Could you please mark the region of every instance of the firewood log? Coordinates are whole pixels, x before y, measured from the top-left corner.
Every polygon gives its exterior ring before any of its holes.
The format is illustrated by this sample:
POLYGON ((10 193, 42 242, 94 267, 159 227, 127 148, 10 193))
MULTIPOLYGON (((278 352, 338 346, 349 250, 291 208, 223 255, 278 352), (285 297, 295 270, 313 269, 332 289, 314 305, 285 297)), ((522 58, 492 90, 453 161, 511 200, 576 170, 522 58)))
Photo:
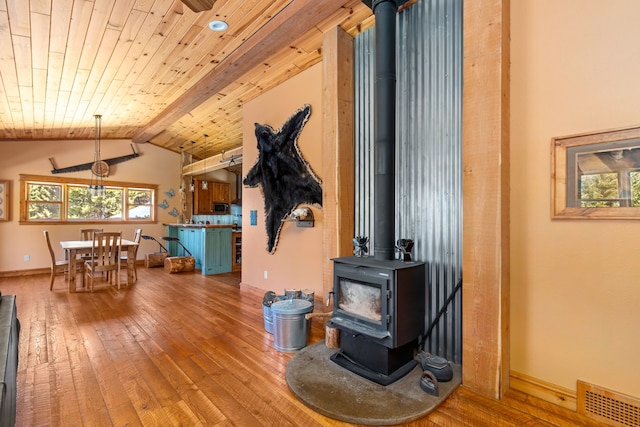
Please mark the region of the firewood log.
POLYGON ((167 257, 164 261, 164 271, 167 273, 190 272, 195 270, 195 258, 192 256, 186 256, 184 257, 167 257))

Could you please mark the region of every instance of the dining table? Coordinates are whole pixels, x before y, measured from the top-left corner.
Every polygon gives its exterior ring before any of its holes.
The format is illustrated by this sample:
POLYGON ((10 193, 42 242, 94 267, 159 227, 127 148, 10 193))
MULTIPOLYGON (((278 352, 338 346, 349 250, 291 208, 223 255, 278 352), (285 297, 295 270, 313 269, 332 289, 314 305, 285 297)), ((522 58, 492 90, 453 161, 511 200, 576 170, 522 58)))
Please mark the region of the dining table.
MULTIPOLYGON (((61 241, 60 244, 65 252, 65 257, 68 261, 68 281, 69 293, 77 292, 76 275, 70 273, 76 271, 77 265, 77 255, 91 251, 93 247, 93 240, 72 240, 68 241, 61 241)), ((135 263, 135 257, 136 253, 135 248, 139 244, 131 240, 121 239, 120 246, 122 251, 127 250, 127 284, 133 283, 135 263)), ((83 273, 81 281, 84 288, 84 275, 83 273)), ((84 262, 82 259, 80 262, 84 262)))

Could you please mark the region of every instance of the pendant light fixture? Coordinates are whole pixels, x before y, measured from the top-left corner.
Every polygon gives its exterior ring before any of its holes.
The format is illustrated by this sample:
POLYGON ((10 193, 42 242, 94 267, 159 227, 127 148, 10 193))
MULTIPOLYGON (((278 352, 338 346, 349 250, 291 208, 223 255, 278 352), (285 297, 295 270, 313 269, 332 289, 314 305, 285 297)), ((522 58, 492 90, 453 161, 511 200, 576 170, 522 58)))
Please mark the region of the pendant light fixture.
POLYGON ((107 163, 101 160, 101 149, 100 145, 101 139, 101 115, 94 115, 95 122, 94 161, 91 167, 91 171, 92 173, 89 188, 91 192, 92 196, 103 196, 105 192, 105 189, 103 181, 103 177, 108 176, 109 171, 109 167, 107 163))
POLYGON ((206 168, 207 150, 207 139, 208 135, 204 133, 204 178, 202 182, 202 190, 208 190, 207 172, 206 168))
MULTIPOLYGON (((189 190, 190 192, 194 192, 195 188, 193 177, 193 175, 190 175, 191 180, 190 181, 189 190)), ((194 163, 193 154, 193 148, 195 143, 196 142, 192 140, 191 143, 191 162, 189 163, 193 164, 194 163)))
POLYGON ((179 146, 180 152, 180 161, 179 165, 181 173, 180 178, 179 193, 183 194, 184 190, 184 185, 183 187, 184 181, 184 177, 182 169, 183 168, 184 156, 184 146, 180 145, 182 146, 179 146))

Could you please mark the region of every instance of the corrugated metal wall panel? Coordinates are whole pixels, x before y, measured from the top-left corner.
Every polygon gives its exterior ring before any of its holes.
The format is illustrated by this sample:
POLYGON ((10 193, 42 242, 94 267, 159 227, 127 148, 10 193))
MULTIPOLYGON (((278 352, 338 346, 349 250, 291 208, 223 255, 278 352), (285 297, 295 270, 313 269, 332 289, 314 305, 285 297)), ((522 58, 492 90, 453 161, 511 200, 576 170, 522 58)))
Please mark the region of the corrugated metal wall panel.
POLYGON ((373 27, 356 38, 354 44, 356 52, 355 59, 355 114, 356 144, 355 163, 356 167, 355 176, 355 211, 356 216, 355 229, 357 236, 364 235, 370 238, 369 248, 373 249, 373 218, 374 210, 373 199, 374 191, 373 186, 374 182, 373 157, 373 107, 373 92, 374 70, 373 66, 374 32, 373 27))
MULTIPOLYGON (((414 259, 428 262, 428 310, 425 328, 429 326, 461 280, 462 270, 462 162, 461 141, 462 59, 462 0, 432 0, 418 2, 398 15, 397 60, 397 144, 396 237, 414 239, 414 259)), ((373 150, 373 51, 375 33, 371 28, 357 37, 355 42, 356 56, 356 234, 368 236, 371 242, 369 248, 373 250, 373 150)), ((458 291, 435 327, 425 345, 426 350, 460 363, 462 355, 462 326, 461 291, 458 291)))

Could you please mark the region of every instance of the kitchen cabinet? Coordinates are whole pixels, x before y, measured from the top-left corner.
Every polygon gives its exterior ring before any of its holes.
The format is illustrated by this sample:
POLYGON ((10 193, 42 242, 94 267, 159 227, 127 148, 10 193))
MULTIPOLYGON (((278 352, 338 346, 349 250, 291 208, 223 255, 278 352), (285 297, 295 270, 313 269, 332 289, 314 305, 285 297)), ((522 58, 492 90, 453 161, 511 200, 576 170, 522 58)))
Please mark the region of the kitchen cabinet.
MULTIPOLYGON (((165 246, 170 255, 168 256, 178 256, 182 253, 178 251, 179 247, 181 252, 182 249, 178 243, 174 241, 169 241, 159 240, 162 245, 165 246)), ((166 232, 167 230, 166 236, 176 238, 180 238, 179 233, 180 228, 174 227, 166 227, 166 232)))
POLYGON ((230 193, 230 184, 225 182, 210 182, 210 189, 212 189, 212 202, 217 203, 225 203, 230 204, 231 200, 230 193))
POLYGON ((193 208, 195 214, 213 214, 212 197, 212 188, 210 185, 206 190, 202 188, 202 181, 195 178, 194 182, 195 186, 193 208))
MULTIPOLYGON (((181 226, 174 226, 170 225, 166 227, 168 236, 178 237, 180 241, 187 249, 195 259, 196 269, 200 269, 203 275, 207 275, 232 272, 232 252, 230 248, 232 244, 232 232, 231 227, 181 226)), ((168 248, 172 256, 179 256, 188 255, 180 245, 174 242, 169 242, 168 248)))
POLYGON ((213 203, 225 203, 230 204, 230 183, 213 181, 208 181, 208 188, 205 190, 202 189, 202 180, 196 179, 194 181, 195 188, 194 191, 194 214, 202 214, 209 215, 214 214, 213 209, 213 203))
MULTIPOLYGON (((195 259, 197 269, 202 269, 202 264, 201 260, 202 256, 202 241, 201 228, 179 228, 178 235, 180 241, 187 249, 195 259)), ((181 247, 171 256, 185 256, 189 253, 183 253, 184 251, 181 247)))
POLYGON ((232 258, 229 249, 232 232, 230 228, 205 228, 203 231, 203 250, 201 254, 202 267, 202 274, 205 275, 232 272, 232 258))
POLYGON ((232 271, 235 272, 241 271, 242 247, 242 233, 233 231, 232 234, 232 253, 231 251, 232 257, 232 271))

